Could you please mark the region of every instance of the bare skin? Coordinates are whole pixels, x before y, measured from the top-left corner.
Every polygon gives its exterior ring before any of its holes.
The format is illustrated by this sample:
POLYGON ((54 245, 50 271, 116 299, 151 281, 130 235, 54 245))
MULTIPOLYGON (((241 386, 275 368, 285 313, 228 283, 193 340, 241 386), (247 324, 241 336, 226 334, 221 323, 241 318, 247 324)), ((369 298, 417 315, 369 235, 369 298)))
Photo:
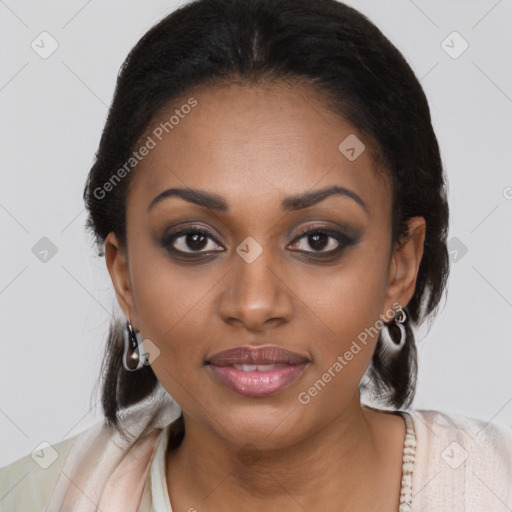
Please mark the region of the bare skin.
MULTIPOLYGON (((409 221, 409 237, 401 244, 391 248, 391 190, 387 179, 376 172, 368 141, 347 120, 327 109, 309 89, 275 84, 269 87, 236 85, 193 92, 198 105, 139 163, 127 200, 127 254, 111 232, 105 243, 107 264, 121 309, 144 339, 150 339, 162 351, 151 365, 163 386, 183 408, 186 435, 180 446, 167 454, 167 482, 173 511, 309 511, 394 512, 398 509, 405 424, 402 417, 362 407, 358 387, 374 352, 377 336, 372 337, 338 374, 306 404, 298 400, 356 340, 358 335, 384 315, 387 319, 394 302, 406 307, 413 294, 425 236, 425 219, 417 216, 409 221), (299 353, 310 361, 297 379, 273 395, 256 398, 244 397, 213 378, 204 362, 216 352, 247 345, 255 346, 274 345, 299 353), (148 205, 160 192, 173 187, 197 189, 221 196, 229 207, 229 211, 215 211, 174 196, 159 202, 148 212, 148 205), (307 208, 285 212, 280 208, 283 198, 334 185, 346 188, 359 197, 365 206, 347 195, 332 195, 307 208), (202 245, 183 234, 171 243, 180 256, 160 244, 164 234, 188 228, 191 224, 209 232, 202 245), (355 134, 368 148, 352 162, 337 147, 350 134, 355 134), (345 233, 351 240, 344 245, 328 234, 322 247, 300 231, 307 228, 345 233), (250 235, 263 250, 259 257, 248 264, 235 250, 250 235), (320 254, 330 252, 335 255, 322 259, 320 254)), ((161 117, 166 120, 181 102, 175 102, 161 117)))

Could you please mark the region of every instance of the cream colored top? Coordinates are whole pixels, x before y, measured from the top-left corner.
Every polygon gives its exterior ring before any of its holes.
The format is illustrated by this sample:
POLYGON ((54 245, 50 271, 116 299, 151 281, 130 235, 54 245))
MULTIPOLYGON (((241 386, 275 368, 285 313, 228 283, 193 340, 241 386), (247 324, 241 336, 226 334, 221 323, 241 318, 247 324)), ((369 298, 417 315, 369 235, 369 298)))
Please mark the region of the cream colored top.
MULTIPOLYGON (((166 424, 139 446, 135 442, 131 448, 123 448, 112 442, 116 434, 112 431, 98 426, 53 446, 59 457, 45 470, 29 455, 0 470, 0 512, 29 512, 67 510, 80 511, 95 511, 99 501, 103 511, 172 512, 165 477, 165 454, 171 425, 166 424), (87 471, 72 473, 80 460, 73 460, 73 453, 83 453, 73 446, 87 446, 86 439, 94 439, 94 450, 99 449, 88 462, 87 471), (63 494, 56 483, 69 482, 71 474, 73 481, 71 498, 66 502, 72 508, 60 507, 63 494), (143 465, 148 467, 142 477, 136 476, 143 465)), ((403 449, 403 467, 400 512, 410 511, 463 512, 504 512, 512 510, 512 431, 500 425, 458 415, 451 415, 431 410, 401 411, 408 427, 403 449)))

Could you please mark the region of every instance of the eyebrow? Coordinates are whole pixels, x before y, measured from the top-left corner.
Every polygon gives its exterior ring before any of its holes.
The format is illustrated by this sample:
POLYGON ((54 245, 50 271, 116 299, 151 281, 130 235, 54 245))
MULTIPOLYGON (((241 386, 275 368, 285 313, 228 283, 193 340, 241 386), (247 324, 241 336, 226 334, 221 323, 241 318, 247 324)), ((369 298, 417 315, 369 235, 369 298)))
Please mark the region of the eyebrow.
MULTIPOLYGON (((344 187, 338 186, 332 186, 321 189, 315 190, 292 196, 287 197, 282 201, 281 206, 284 211, 293 211, 307 208, 320 202, 330 196, 334 195, 338 195, 352 199, 357 203, 368 213, 368 208, 366 204, 360 196, 354 192, 344 187)), ((222 197, 212 193, 196 189, 184 188, 169 188, 157 195, 149 204, 147 209, 148 213, 155 205, 168 198, 174 197, 178 197, 184 200, 204 207, 210 209, 222 212, 228 212, 229 208, 228 203, 222 197)))

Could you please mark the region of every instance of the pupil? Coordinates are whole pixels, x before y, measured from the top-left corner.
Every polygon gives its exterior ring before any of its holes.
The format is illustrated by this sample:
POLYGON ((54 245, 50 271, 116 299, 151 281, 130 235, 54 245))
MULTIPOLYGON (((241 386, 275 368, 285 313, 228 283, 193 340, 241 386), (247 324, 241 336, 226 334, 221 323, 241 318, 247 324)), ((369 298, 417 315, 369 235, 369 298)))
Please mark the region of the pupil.
POLYGON ((309 236, 310 240, 310 246, 315 249, 318 250, 325 248, 327 239, 327 235, 323 234, 314 234, 309 236))
POLYGON ((187 242, 188 247, 192 249, 200 250, 200 249, 204 248, 206 239, 205 235, 199 233, 195 233, 197 234, 188 235, 187 242), (190 240, 192 240, 192 243, 189 243, 190 240))

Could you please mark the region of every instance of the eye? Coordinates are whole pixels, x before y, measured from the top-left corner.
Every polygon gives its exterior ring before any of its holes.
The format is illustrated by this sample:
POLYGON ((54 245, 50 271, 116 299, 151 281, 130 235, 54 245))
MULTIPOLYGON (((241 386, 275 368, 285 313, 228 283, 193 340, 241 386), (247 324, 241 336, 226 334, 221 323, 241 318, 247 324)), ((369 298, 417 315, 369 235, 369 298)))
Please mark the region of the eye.
MULTIPOLYGON (((187 228, 167 234, 161 239, 160 244, 170 252, 176 255, 190 255, 191 258, 195 255, 204 255, 214 252, 220 252, 226 250, 209 231, 201 227, 188 226, 187 228)), ((310 228, 300 233, 295 239, 289 247, 296 252, 316 255, 331 256, 338 254, 346 247, 357 243, 357 240, 341 232, 327 228, 310 228)))
POLYGON ((214 251, 225 250, 221 247, 219 250, 219 244, 213 236, 206 229, 190 227, 174 233, 170 233, 164 236, 161 241, 161 245, 168 249, 170 251, 175 253, 196 254, 201 254, 214 251))
POLYGON ((357 242, 343 233, 327 228, 316 228, 303 231, 294 241, 290 247, 299 252, 307 253, 333 255, 338 253, 346 247, 357 242), (307 250, 308 246, 314 250, 307 250))

